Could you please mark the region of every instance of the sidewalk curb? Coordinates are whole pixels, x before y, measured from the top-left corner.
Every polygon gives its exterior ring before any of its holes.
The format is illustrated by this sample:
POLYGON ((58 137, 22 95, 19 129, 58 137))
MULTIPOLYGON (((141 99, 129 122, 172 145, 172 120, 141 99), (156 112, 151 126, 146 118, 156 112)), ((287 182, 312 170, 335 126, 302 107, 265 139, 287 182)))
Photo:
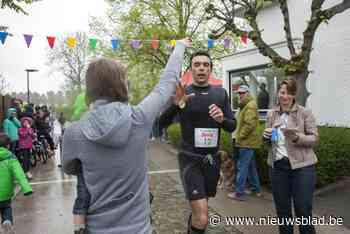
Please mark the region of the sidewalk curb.
POLYGON ((339 181, 335 182, 324 187, 316 190, 314 194, 314 196, 321 196, 325 193, 327 193, 340 187, 343 187, 347 185, 345 184, 350 182, 350 177, 344 177, 339 181))

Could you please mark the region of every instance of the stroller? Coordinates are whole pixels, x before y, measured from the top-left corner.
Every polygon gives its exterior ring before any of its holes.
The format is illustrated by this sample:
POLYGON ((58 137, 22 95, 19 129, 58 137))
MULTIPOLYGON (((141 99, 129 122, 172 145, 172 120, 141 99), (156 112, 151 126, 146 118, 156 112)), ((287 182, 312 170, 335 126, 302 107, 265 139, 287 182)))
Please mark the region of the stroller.
POLYGON ((44 135, 39 135, 39 137, 37 133, 34 134, 33 149, 32 148, 33 153, 32 160, 35 165, 32 166, 34 166, 36 165, 38 161, 42 161, 43 165, 44 163, 45 165, 49 157, 48 149, 47 151, 48 144, 46 140, 44 135))

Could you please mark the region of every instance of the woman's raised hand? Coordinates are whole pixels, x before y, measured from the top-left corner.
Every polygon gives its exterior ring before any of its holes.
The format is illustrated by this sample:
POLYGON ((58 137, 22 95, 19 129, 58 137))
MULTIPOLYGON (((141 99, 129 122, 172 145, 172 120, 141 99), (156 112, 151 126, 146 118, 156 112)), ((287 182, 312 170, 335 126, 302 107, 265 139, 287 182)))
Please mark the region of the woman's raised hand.
POLYGON ((178 42, 182 43, 187 47, 192 47, 192 40, 188 37, 178 40, 178 42))

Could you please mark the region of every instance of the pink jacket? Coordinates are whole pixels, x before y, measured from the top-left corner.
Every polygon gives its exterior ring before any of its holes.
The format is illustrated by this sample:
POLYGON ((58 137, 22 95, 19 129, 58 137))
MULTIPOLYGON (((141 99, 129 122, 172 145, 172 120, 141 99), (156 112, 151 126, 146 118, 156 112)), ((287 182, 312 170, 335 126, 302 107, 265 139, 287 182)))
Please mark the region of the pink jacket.
MULTIPOLYGON (((34 133, 32 128, 29 128, 21 127, 18 132, 19 136, 18 148, 21 149, 31 149, 33 145, 34 133)), ((24 117, 23 119, 22 117, 21 122, 23 122, 24 117)))

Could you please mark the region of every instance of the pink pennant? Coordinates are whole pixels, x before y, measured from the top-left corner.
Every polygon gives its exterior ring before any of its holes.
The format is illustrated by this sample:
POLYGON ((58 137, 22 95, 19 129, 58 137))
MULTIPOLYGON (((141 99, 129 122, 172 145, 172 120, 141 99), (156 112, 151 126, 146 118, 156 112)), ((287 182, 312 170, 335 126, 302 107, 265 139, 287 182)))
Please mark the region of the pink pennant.
POLYGON ((248 40, 248 36, 249 35, 245 34, 241 36, 241 39, 242 43, 247 44, 248 40))

